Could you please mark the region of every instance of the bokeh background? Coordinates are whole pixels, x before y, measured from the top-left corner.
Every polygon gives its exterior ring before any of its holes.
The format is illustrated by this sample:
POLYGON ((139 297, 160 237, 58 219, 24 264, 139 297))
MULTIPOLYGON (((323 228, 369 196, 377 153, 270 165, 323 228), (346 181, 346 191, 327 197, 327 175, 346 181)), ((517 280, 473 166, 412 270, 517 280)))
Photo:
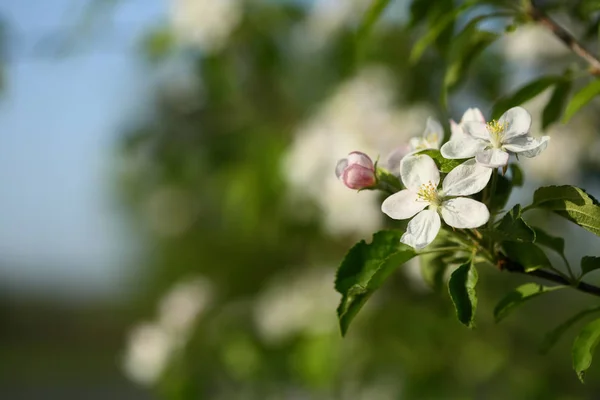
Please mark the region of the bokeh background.
MULTIPOLYGON (((583 294, 559 292, 528 305, 499 325, 493 323, 492 308, 505 291, 525 279, 494 270, 480 271, 478 329, 470 331, 457 322, 446 291, 433 292, 420 277, 418 262, 400 269, 359 314, 345 339, 339 335, 335 311, 340 296, 333 290, 334 269, 352 244, 391 223, 382 217, 379 194, 351 192, 334 177, 335 162, 354 149, 382 158, 423 130, 427 116, 459 120, 466 107, 479 106, 487 116, 495 100, 537 75, 560 71, 575 60, 569 51, 543 28, 527 25, 507 34, 476 59, 463 86, 450 97, 448 111, 440 107, 439 94, 444 64, 436 50, 428 51, 417 65, 407 63, 411 46, 425 30, 408 1, 393 1, 367 37, 357 40, 356 29, 371 1, 363 0, 2 0, 0 7, 0 292, 0 399, 596 399, 600 390, 600 367, 593 365, 583 386, 571 369, 569 334, 545 357, 538 350, 545 332, 596 300, 583 294)), ((545 132, 553 138, 543 156, 522 161, 527 183, 510 200, 529 202, 533 188, 545 184, 578 184, 600 198, 599 103, 591 103, 567 125, 554 124, 545 132)), ((582 255, 600 255, 597 237, 540 213, 532 221, 566 235, 568 255, 575 266, 582 255)), ((524 105, 534 116, 533 134, 541 134, 541 112, 550 94, 546 92, 524 105)), ((576 33, 583 34, 577 16, 562 14, 557 18, 576 33)), ((502 33, 506 21, 483 22, 482 28, 502 33)))

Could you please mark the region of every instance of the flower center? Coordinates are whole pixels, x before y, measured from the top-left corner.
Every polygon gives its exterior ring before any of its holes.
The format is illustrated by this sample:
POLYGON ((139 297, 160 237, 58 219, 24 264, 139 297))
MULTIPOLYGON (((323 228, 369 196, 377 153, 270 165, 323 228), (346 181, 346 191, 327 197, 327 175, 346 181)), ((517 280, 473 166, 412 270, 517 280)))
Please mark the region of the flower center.
POLYGON ((494 148, 500 148, 502 144, 502 140, 504 135, 504 133, 508 126, 507 122, 500 124, 497 120, 493 120, 487 124, 487 128, 490 135, 490 141, 494 148))
POLYGON ((440 204, 440 197, 433 182, 430 181, 421 185, 417 193, 417 195, 420 199, 429 203, 436 206, 440 204))

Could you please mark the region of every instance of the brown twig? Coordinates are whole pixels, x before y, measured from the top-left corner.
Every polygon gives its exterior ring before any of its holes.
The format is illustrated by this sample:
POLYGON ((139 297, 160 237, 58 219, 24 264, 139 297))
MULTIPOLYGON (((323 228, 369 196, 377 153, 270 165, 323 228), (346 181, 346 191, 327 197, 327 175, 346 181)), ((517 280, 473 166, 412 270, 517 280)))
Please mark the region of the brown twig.
POLYGON ((569 32, 550 18, 540 9, 535 5, 535 1, 532 0, 528 12, 531 18, 547 28, 560 40, 567 46, 577 55, 588 63, 589 67, 589 72, 593 75, 600 76, 600 60, 588 50, 569 32))
POLYGON ((552 272, 541 270, 537 270, 526 272, 522 265, 505 257, 501 257, 498 262, 498 267, 502 270, 519 273, 540 278, 563 285, 571 286, 579 291, 598 296, 600 296, 600 287, 595 286, 584 282, 579 282, 575 285, 573 285, 565 278, 552 272))

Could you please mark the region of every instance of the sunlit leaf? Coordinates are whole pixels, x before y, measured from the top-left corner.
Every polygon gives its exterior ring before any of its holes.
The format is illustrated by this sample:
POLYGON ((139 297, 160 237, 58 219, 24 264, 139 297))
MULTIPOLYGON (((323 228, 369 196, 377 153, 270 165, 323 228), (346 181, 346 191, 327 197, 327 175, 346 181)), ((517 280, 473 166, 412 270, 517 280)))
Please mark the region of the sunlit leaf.
POLYGON ((535 283, 527 283, 516 288, 507 294, 496 306, 494 310, 494 315, 496 322, 499 322, 513 311, 517 307, 521 305, 525 302, 534 298, 542 294, 550 292, 559 289, 564 288, 564 286, 555 286, 551 287, 545 286, 535 283))
POLYGON ((442 156, 440 151, 435 149, 430 149, 424 150, 417 154, 423 154, 427 155, 433 159, 441 173, 449 173, 453 169, 467 160, 463 159, 447 159, 442 156))
POLYGON ((372 242, 368 244, 364 241, 357 243, 347 254, 337 271, 335 286, 336 290, 342 294, 342 299, 337 311, 342 335, 345 335, 352 320, 375 290, 379 288, 392 272, 416 255, 414 249, 401 243, 400 238, 404 232, 398 231, 381 231, 374 234, 372 242))
POLYGON ((474 321, 477 304, 477 298, 475 289, 478 279, 478 274, 474 264, 470 261, 457 268, 451 275, 448 285, 450 296, 454 304, 459 321, 470 328, 474 327, 474 321))
POLYGON ((568 122, 579 110, 590 102, 595 97, 600 94, 600 80, 595 80, 590 83, 578 91, 573 95, 566 108, 562 121, 564 123, 568 122))
POLYGON ((585 372, 591 365, 595 348, 600 340, 600 319, 596 319, 585 326, 584 327, 576 338, 573 345, 572 349, 573 367, 579 378, 583 383, 585 372))
POLYGON ((600 207, 595 199, 583 190, 579 188, 571 186, 549 186, 537 189, 534 194, 533 203, 526 209, 535 208, 539 208, 549 210, 565 218, 591 232, 600 236, 600 207))

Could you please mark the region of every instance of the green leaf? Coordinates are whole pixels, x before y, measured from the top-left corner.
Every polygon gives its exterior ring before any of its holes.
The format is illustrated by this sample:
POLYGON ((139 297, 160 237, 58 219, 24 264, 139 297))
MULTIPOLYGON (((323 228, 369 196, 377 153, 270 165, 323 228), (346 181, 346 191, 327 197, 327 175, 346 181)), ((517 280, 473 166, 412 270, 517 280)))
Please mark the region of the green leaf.
POLYGON ((440 151, 435 149, 429 149, 418 152, 418 154, 424 154, 429 156, 433 159, 441 173, 449 173, 453 169, 459 165, 466 161, 466 159, 447 159, 442 156, 440 151))
POLYGON ((551 267, 551 264, 544 252, 539 247, 532 243, 521 243, 508 241, 503 243, 502 246, 509 258, 521 264, 524 268, 525 272, 529 272, 538 269, 551 267))
MULTIPOLYGON (((456 8, 452 11, 446 13, 433 24, 425 35, 414 44, 409 57, 409 63, 416 64, 421 58, 427 48, 433 44, 443 32, 445 32, 454 22, 456 18, 474 4, 474 1, 464 3, 462 6, 456 8)), ((431 0, 427 0, 425 5, 430 10, 432 6, 431 0)))
POLYGON ((535 233, 535 243, 551 249, 555 251, 563 257, 564 257, 564 252, 565 242, 563 238, 559 237, 552 236, 550 235, 540 228, 536 227, 531 227, 535 233))
POLYGON ((514 163, 509 166, 511 173, 511 178, 513 186, 519 187, 523 187, 524 179, 522 171, 519 165, 514 163))
POLYGON ((477 271, 471 260, 457 268, 451 275, 448 285, 450 296, 454 304, 459 321, 470 328, 474 328, 474 319, 477 306, 477 298, 475 289, 478 278, 477 271))
POLYGON ((536 238, 534 230, 521 218, 521 207, 518 203, 501 219, 499 224, 494 233, 496 233, 498 237, 505 241, 526 242, 534 242, 536 238))
POLYGON ((538 208, 545 209, 553 212, 595 234, 600 236, 600 207, 596 199, 589 195, 582 189, 572 186, 550 186, 537 189, 534 193, 533 203, 525 209, 538 208))
POLYGON ((547 353, 562 336, 570 327, 588 315, 596 312, 600 311, 600 306, 597 306, 584 310, 576 314, 555 328, 551 331, 547 333, 540 348, 540 352, 544 354, 547 353))
POLYGON ((581 270, 582 274, 580 275, 582 276, 590 272, 600 269, 600 257, 590 256, 584 256, 581 260, 581 270))
POLYGON ((544 130, 553 123, 560 119, 565 109, 568 100, 572 85, 572 82, 570 78, 570 73, 568 70, 567 74, 562 81, 557 82, 551 97, 544 108, 542 116, 542 130, 544 130))
POLYGON ((592 361, 594 349, 600 340, 600 319, 597 319, 585 325, 576 338, 573 345, 572 349, 573 367, 582 383, 584 380, 585 371, 590 367, 592 361))
POLYGON ((372 242, 368 244, 363 240, 355 245, 347 254, 337 271, 335 286, 336 290, 342 294, 342 299, 337 311, 342 335, 345 335, 352 320, 375 290, 379 288, 388 277, 398 268, 416 255, 414 249, 401 243, 400 238, 404 232, 398 231, 381 231, 374 234, 372 242))
POLYGON ((587 104, 595 97, 600 94, 600 80, 595 80, 590 83, 575 93, 572 97, 566 108, 562 121, 564 123, 568 122, 579 110, 587 104))
POLYGON ((368 35, 372 28, 382 15, 389 4, 392 0, 373 0, 370 6, 367 10, 363 19, 362 20, 357 33, 357 39, 360 40, 368 35))
POLYGON ((492 43, 501 36, 498 34, 486 31, 474 31, 468 38, 462 46, 453 46, 452 53, 454 57, 447 69, 444 78, 444 87, 446 91, 450 91, 457 87, 458 85, 467 74, 470 66, 476 57, 492 43))
POLYGON ((494 315, 496 322, 499 322, 507 316, 511 311, 525 302, 538 296, 558 289, 564 288, 564 286, 555 286, 551 287, 545 286, 535 283, 527 283, 516 288, 508 293, 496 306, 494 310, 494 315))
POLYGON ((586 15, 594 12, 600 10, 600 0, 581 0, 578 5, 578 7, 583 15, 586 15))
POLYGON ((533 98, 553 85, 565 79, 561 76, 544 76, 529 83, 522 87, 512 94, 498 100, 492 110, 492 119, 498 119, 504 112, 513 107, 518 106, 533 98))

